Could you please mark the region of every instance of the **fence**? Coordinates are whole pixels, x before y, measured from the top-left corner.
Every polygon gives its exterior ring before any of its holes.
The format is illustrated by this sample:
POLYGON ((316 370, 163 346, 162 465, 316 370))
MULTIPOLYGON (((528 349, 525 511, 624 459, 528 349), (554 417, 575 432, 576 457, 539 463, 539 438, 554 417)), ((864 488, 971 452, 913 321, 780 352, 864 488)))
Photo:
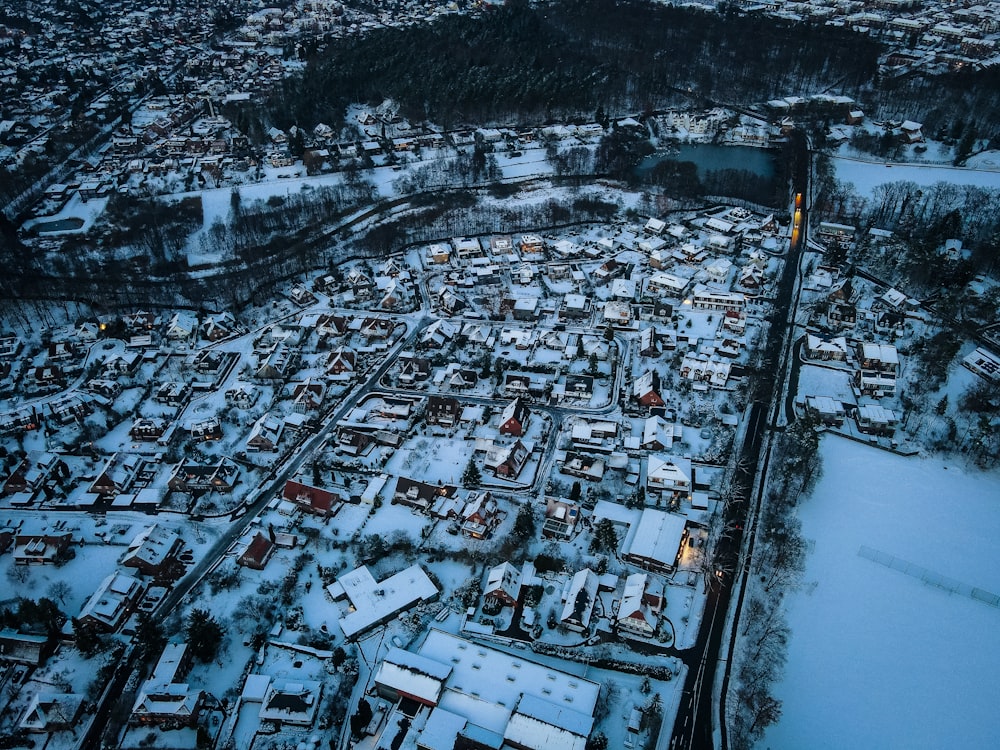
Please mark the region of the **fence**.
POLYGON ((956 593, 995 608, 1000 608, 1000 595, 969 585, 934 572, 890 554, 861 545, 858 555, 877 563, 901 572, 918 579, 927 584, 942 589, 951 593, 956 593))

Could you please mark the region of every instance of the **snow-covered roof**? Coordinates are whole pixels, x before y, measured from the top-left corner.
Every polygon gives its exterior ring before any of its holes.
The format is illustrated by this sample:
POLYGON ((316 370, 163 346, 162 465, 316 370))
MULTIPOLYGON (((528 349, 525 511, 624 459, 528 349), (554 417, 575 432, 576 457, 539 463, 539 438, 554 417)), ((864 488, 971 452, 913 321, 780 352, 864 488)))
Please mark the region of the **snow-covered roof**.
POLYGON ((415 564, 378 583, 364 565, 340 577, 329 588, 333 595, 337 586, 345 593, 354 609, 338 621, 346 637, 350 638, 381 622, 420 601, 435 597, 439 590, 419 565, 415 564))
POLYGON ((417 654, 393 647, 389 652, 376 674, 375 681, 381 684, 431 705, 436 705, 444 683, 452 671, 450 666, 417 654))
POLYGON ((639 522, 631 527, 623 548, 623 554, 672 565, 676 558, 686 525, 686 519, 682 516, 646 507, 642 512, 639 522))
POLYGON ((504 739, 518 747, 528 748, 532 750, 583 750, 588 736, 593 725, 593 717, 563 706, 558 706, 529 694, 524 696, 520 701, 504 732, 504 739))

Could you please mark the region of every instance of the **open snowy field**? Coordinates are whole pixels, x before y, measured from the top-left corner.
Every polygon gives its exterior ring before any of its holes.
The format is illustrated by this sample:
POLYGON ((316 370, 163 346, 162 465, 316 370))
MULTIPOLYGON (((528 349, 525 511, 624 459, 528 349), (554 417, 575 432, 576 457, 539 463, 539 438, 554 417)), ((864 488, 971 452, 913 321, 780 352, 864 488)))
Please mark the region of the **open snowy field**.
POLYGON ((905 181, 928 187, 938 182, 946 182, 961 185, 970 185, 987 188, 1000 189, 1000 171, 995 171, 995 167, 984 169, 977 169, 939 165, 897 164, 866 161, 844 157, 832 157, 831 162, 834 168, 836 178, 839 182, 852 183, 856 192, 863 196, 871 196, 878 185, 893 182, 905 181))
POLYGON ((862 546, 884 552, 957 581, 995 593, 1000 591, 1000 472, 983 474, 946 458, 905 458, 839 438, 822 439, 823 475, 814 494, 799 507, 805 537, 816 541, 807 559, 804 585, 788 600, 788 622, 792 630, 785 679, 774 690, 783 705, 782 719, 766 733, 759 746, 771 748, 982 748, 995 746, 1000 724, 991 687, 1000 668, 1000 609, 935 587, 857 554, 862 546))

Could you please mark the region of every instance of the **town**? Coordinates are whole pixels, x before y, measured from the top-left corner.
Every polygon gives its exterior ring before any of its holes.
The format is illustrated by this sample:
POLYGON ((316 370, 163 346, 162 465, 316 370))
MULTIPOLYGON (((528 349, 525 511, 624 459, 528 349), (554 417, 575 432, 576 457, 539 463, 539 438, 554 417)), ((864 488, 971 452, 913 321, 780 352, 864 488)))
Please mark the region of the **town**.
MULTIPOLYGON (((1000 300, 991 245, 999 209, 995 140, 969 123, 927 126, 911 98, 888 110, 822 83, 740 104, 677 90, 683 104, 556 118, 442 124, 392 97, 353 103, 329 122, 269 123, 266 108, 329 44, 499 12, 488 3, 206 3, 190 0, 142 7, 27 2, 0 15, 0 148, 3 240, 13 286, 0 305, 0 746, 15 748, 442 750, 799 747, 815 739, 816 703, 851 696, 893 714, 899 705, 840 671, 848 657, 875 659, 905 626, 881 606, 925 608, 955 642, 981 637, 1000 602, 987 501, 996 493, 1000 300)), ((741 3, 718 11, 857 32, 877 39, 879 80, 981 73, 997 63, 996 7, 907 3, 741 3)), ((855 703, 858 723, 840 741, 913 739, 927 724, 889 731, 855 703)), ((988 723, 971 722, 960 743, 973 745, 988 723)), ((923 657, 901 655, 904 673, 923 657)))

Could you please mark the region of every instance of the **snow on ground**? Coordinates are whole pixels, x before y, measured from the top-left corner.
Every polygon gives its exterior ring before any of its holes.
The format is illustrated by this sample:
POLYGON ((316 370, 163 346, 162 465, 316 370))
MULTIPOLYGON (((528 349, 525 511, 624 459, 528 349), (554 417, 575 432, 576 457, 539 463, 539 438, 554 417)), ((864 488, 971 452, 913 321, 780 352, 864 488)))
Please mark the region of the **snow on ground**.
POLYGON ((1000 532, 1000 474, 982 474, 945 458, 906 458, 829 436, 822 441, 823 477, 814 493, 800 508, 804 537, 816 539, 808 558, 803 587, 788 601, 788 621, 792 631, 785 678, 774 690, 783 704, 782 720, 763 737, 762 748, 834 748, 853 747, 920 748, 995 746, 1000 722, 989 687, 1000 669, 1000 641, 995 636, 1000 618, 1000 609, 924 584, 919 579, 875 563, 857 553, 863 544, 961 582, 1000 593, 1000 552, 995 545, 1000 532))
POLYGON ((871 196, 878 185, 893 182, 905 181, 927 186, 940 182, 1000 189, 1000 171, 988 169, 976 169, 938 165, 894 164, 866 161, 844 157, 831 157, 838 182, 853 184, 855 191, 863 196, 871 196))
POLYGON ((851 387, 852 370, 803 364, 799 372, 799 379, 798 392, 802 397, 809 396, 828 396, 843 403, 853 404, 856 400, 851 387))

